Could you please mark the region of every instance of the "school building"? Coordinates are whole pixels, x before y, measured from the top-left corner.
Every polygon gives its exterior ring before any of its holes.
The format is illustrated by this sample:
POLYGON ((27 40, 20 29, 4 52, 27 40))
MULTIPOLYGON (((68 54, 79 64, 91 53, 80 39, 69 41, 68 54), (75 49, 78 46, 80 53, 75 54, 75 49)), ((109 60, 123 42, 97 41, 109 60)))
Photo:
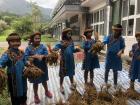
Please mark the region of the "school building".
POLYGON ((140 32, 140 0, 59 0, 52 14, 52 19, 50 23, 50 29, 53 36, 60 38, 60 36, 63 28, 64 29, 66 27, 71 27, 73 30, 72 36, 75 41, 79 41, 81 40, 80 35, 82 35, 85 28, 91 26, 92 26, 94 30, 98 32, 100 35, 100 39, 101 39, 106 35, 110 34, 112 30, 111 31, 112 25, 119 23, 122 24, 123 28, 123 37, 125 38, 126 44, 126 54, 128 54, 128 52, 131 48, 132 44, 136 42, 135 39, 135 34, 136 32, 140 32))

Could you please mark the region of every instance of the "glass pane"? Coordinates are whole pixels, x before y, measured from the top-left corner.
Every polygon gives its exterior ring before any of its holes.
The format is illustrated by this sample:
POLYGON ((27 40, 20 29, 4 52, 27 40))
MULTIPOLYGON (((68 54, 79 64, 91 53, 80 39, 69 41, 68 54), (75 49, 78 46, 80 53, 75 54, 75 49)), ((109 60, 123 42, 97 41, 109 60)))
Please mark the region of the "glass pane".
POLYGON ((140 14, 140 0, 138 0, 137 5, 137 13, 140 14))
POLYGON ((128 0, 124 0, 126 1, 123 1, 123 17, 126 17, 128 13, 128 0))
POLYGON ((125 20, 126 21, 122 21, 123 32, 123 36, 126 36, 126 29, 127 21, 125 20))
POLYGON ((99 10, 97 13, 97 22, 99 22, 99 10))
POLYGON ((101 24, 100 27, 100 35, 104 35, 104 24, 101 24))
POLYGON ((98 32, 98 25, 95 25, 94 28, 95 31, 98 32))
POLYGON ((134 15, 135 11, 135 0, 130 0, 129 5, 129 15, 134 15))
POLYGON ((129 21, 128 19, 128 31, 127 35, 130 36, 134 35, 133 34, 133 29, 134 23, 134 19, 130 19, 129 21))
POLYGON ((104 21, 104 10, 103 8, 100 12, 100 22, 104 21))
POLYGON ((96 20, 96 13, 94 13, 94 23, 98 22, 96 20))
POLYGON ((140 32, 140 18, 137 18, 136 23, 136 32, 140 32))

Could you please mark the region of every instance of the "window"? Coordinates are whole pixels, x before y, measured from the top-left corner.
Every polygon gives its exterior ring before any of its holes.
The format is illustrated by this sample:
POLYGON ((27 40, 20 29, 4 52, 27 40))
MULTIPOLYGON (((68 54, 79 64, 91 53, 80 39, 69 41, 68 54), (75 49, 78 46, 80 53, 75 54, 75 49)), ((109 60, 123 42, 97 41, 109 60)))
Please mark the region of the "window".
MULTIPOLYGON (((129 3, 129 15, 134 15, 135 11, 135 0, 130 0, 129 3)), ((139 1, 140 0, 138 0, 138 1, 139 1)))
POLYGON ((128 22, 128 34, 127 32, 128 36, 132 36, 133 34, 133 29, 134 23, 134 19, 129 19, 128 22))
POLYGON ((100 21, 104 21, 104 9, 100 11, 100 21))
POLYGON ((124 0, 126 1, 123 1, 123 17, 126 17, 128 14, 128 0, 124 0))
POLYGON ((126 28, 127 24, 127 21, 125 20, 123 21, 122 21, 123 33, 124 36, 126 36, 126 30, 127 26, 126 28))
POLYGON ((140 18, 137 18, 136 23, 136 32, 140 32, 140 18))
POLYGON ((140 0, 137 0, 137 13, 140 14, 140 0))
POLYGON ((105 13, 104 15, 104 9, 101 9, 99 10, 95 12, 94 11, 93 17, 94 15, 94 20, 93 24, 94 30, 100 34, 100 35, 104 35, 104 17, 105 13))
POLYGON ((98 32, 98 25, 95 25, 94 28, 95 31, 98 32))
POLYGON ((101 24, 100 27, 100 35, 104 35, 104 24, 101 24))

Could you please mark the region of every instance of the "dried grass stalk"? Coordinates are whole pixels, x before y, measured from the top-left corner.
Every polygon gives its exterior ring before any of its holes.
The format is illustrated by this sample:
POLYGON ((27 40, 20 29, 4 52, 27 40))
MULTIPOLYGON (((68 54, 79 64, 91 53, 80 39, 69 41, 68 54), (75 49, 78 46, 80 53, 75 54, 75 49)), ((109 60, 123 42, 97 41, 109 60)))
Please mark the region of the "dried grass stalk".
POLYGON ((51 52, 49 55, 48 53, 47 59, 47 63, 50 65, 54 65, 52 64, 57 65, 59 56, 58 57, 58 53, 55 51, 51 52))
POLYGON ((93 103, 94 101, 97 97, 97 92, 96 87, 94 87, 89 84, 87 84, 85 90, 85 94, 84 92, 83 98, 88 105, 94 104, 93 103))
POLYGON ((112 102, 113 97, 112 96, 109 92, 109 90, 110 86, 108 85, 107 87, 103 86, 101 86, 101 90, 98 94, 97 99, 103 100, 108 102, 112 102))
POLYGON ((113 98, 112 105, 128 105, 127 100, 127 96, 126 98, 125 92, 122 91, 121 87, 119 87, 116 92, 113 93, 114 98, 113 96, 113 98))

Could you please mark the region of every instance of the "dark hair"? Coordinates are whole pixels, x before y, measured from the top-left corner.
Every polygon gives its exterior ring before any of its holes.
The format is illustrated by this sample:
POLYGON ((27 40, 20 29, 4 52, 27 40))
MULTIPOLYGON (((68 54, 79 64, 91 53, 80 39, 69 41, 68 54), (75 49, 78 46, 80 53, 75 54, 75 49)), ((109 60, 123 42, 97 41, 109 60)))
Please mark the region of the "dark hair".
POLYGON ((84 32, 84 35, 87 36, 89 32, 84 32))
POLYGON ((16 33, 13 33, 9 34, 7 38, 6 37, 7 42, 11 41, 12 40, 21 40, 20 36, 18 36, 20 35, 16 33))
POLYGON ((34 37, 37 35, 41 36, 41 33, 39 32, 37 32, 31 35, 30 36, 30 43, 34 42, 34 37))
POLYGON ((118 28, 122 28, 122 25, 120 24, 115 24, 114 27, 118 28))
MULTIPOLYGON (((61 39, 64 40, 71 40, 67 37, 67 33, 70 31, 65 31, 67 32, 62 32, 62 34, 61 39)), ((72 38, 71 37, 71 39, 72 39, 72 38)))

